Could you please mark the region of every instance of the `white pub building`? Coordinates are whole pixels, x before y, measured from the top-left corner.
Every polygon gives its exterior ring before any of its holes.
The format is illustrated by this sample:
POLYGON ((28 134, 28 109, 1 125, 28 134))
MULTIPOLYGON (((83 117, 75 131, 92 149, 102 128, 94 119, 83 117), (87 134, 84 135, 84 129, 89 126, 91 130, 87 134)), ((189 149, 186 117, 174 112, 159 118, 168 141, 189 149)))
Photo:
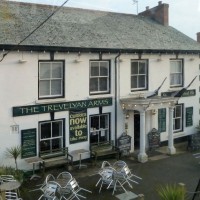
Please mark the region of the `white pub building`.
MULTIPOLYGON (((199 123, 199 86, 200 64, 200 44, 169 25, 168 18, 168 9, 169 5, 159 2, 157 6, 136 15, 64 7, 50 17, 45 23, 41 24, 56 10, 55 6, 15 2, 2 0, 0 4, 0 103, 0 163, 4 166, 14 166, 14 161, 4 157, 7 148, 20 145, 26 149, 18 161, 19 168, 26 169, 32 167, 25 162, 24 158, 39 157, 43 151, 49 151, 50 155, 54 149, 68 147, 69 152, 79 149, 85 149, 89 151, 91 144, 107 141, 112 141, 118 147, 118 139, 124 134, 131 137, 130 152, 138 151, 138 161, 143 162, 149 161, 147 152, 150 147, 148 138, 148 134, 153 130, 159 133, 161 144, 166 145, 166 151, 170 154, 175 154, 176 150, 174 146, 175 141, 185 139, 196 132, 196 127, 199 123)), ((89 158, 89 154, 85 154, 84 158, 89 158)))

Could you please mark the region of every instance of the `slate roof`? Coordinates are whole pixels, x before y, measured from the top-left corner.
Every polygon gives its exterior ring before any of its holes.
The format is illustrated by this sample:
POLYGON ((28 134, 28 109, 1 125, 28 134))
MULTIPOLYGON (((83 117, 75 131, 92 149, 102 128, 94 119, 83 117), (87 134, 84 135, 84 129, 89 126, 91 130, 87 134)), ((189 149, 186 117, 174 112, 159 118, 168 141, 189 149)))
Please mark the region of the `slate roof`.
MULTIPOLYGON (((144 17, 136 15, 83 9, 63 7, 51 18, 35 32, 23 42, 20 46, 25 46, 56 47, 64 48, 73 47, 71 48, 98 49, 145 50, 153 51, 159 50, 163 51, 167 50, 188 51, 200 52, 200 44, 172 27, 168 26, 164 26, 156 22, 144 17)), ((54 6, 15 2, 0 0, 0 46, 11 45, 16 45, 22 40, 50 15, 57 8, 54 6)))

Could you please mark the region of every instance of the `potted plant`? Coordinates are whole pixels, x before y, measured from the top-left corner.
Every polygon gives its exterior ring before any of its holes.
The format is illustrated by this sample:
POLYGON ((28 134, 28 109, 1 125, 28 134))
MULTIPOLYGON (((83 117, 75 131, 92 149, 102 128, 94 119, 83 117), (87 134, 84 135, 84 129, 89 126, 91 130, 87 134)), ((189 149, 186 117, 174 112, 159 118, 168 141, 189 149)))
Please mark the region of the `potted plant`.
POLYGON ((161 200, 186 200, 186 191, 185 187, 175 184, 169 184, 165 185, 160 185, 157 189, 158 196, 159 196, 161 200))
POLYGON ((6 150, 5 155, 10 158, 13 158, 15 162, 16 168, 16 170, 18 170, 17 159, 21 154, 22 150, 21 146, 13 146, 15 147, 6 148, 6 150))

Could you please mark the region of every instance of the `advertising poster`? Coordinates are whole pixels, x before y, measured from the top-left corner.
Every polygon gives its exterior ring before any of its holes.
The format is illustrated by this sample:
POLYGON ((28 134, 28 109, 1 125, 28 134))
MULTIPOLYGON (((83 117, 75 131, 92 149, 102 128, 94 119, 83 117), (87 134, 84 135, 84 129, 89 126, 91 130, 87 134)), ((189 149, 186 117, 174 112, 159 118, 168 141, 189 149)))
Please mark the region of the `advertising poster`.
POLYGON ((69 140, 70 144, 72 144, 80 142, 86 141, 88 140, 87 127, 87 110, 83 109, 85 110, 73 111, 69 111, 69 140))

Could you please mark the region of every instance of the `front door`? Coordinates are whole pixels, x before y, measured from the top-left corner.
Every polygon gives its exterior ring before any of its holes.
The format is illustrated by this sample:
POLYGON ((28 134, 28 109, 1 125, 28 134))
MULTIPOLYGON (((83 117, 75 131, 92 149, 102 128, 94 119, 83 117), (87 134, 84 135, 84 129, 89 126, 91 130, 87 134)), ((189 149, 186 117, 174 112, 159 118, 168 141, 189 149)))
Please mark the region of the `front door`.
POLYGON ((134 147, 135 151, 137 149, 139 149, 140 145, 140 113, 138 111, 134 111, 134 147))

